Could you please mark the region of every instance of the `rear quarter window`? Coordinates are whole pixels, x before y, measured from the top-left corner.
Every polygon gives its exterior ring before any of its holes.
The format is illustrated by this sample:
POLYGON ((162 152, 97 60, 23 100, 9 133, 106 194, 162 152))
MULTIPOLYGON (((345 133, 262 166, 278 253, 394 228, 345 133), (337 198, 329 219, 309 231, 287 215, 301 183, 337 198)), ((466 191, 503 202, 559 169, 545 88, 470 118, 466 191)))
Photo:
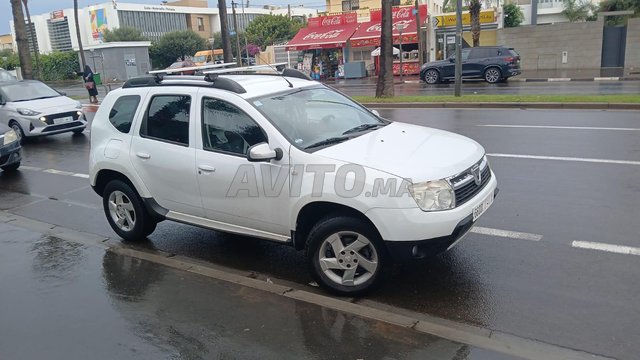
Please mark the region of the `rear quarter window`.
POLYGON ((109 122, 119 131, 123 133, 129 133, 136 112, 141 99, 139 95, 126 95, 117 99, 114 104, 109 113, 109 122))

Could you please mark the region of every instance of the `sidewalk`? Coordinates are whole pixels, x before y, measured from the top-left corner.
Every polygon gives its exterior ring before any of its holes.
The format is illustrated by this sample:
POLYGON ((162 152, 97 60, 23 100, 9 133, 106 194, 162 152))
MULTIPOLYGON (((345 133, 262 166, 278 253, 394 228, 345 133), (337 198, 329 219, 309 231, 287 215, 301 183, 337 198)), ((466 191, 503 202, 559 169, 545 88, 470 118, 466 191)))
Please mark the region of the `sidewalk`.
POLYGON ((322 359, 514 359, 512 357, 432 336, 411 329, 332 310, 314 304, 172 268, 125 254, 126 247, 119 251, 106 249, 93 239, 64 240, 54 235, 45 236, 39 231, 24 228, 25 219, 7 222, 6 216, 0 223, 0 316, 0 349, 6 359, 88 359, 139 359, 159 358, 322 359))

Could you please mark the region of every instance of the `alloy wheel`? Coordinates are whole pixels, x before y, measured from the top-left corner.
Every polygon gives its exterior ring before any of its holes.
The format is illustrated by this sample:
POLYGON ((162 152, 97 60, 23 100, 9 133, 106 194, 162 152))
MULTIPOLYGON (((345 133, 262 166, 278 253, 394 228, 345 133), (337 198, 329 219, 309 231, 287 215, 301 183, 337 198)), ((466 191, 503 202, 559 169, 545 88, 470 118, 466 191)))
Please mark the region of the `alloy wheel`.
POLYGON ((486 70, 485 76, 485 80, 490 83, 495 83, 499 81, 501 76, 501 75, 500 71, 494 68, 493 68, 486 70))
POLYGON ((429 84, 434 84, 438 82, 439 77, 439 73, 435 70, 428 70, 425 75, 425 82, 429 84))
POLYGON ((136 220, 136 216, 134 207, 127 195, 120 191, 113 191, 110 195, 108 200, 109 212, 113 221, 120 230, 125 231, 130 231, 134 228, 136 220))
POLYGON ((357 286, 366 282, 375 274, 379 267, 379 257, 377 252, 371 241, 366 237, 356 232, 346 231, 341 231, 331 235, 324 240, 318 253, 318 258, 321 269, 328 279, 337 284, 345 286, 357 286))

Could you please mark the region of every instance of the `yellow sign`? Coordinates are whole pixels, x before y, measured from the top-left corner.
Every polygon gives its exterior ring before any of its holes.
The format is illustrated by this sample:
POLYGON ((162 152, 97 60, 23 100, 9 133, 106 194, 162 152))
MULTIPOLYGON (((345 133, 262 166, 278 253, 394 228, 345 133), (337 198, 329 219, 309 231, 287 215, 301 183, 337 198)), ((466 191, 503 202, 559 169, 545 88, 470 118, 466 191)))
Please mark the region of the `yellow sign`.
MULTIPOLYGON (((434 22, 436 22, 435 27, 447 27, 456 25, 456 14, 448 14, 446 15, 434 16, 434 22)), ((495 14, 495 10, 486 10, 480 12, 480 23, 492 23, 496 22, 495 14)), ((462 14, 462 25, 470 25, 471 21, 470 13, 467 11, 462 14)))

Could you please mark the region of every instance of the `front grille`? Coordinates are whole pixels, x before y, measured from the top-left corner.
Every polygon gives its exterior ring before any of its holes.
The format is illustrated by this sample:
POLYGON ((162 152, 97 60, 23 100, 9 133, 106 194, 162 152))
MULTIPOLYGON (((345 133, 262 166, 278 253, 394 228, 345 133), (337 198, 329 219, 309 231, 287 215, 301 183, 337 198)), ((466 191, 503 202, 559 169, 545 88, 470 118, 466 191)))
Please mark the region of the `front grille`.
POLYGON ((479 185, 477 185, 473 178, 469 181, 461 185, 457 186, 455 185, 461 183, 471 175, 471 168, 453 178, 450 181, 454 187, 456 206, 459 206, 467 202, 477 194, 484 188, 491 178, 491 171, 488 163, 484 162, 484 168, 482 168, 482 160, 480 166, 482 170, 481 175, 481 181, 479 185))
POLYGON ((54 119, 63 118, 71 116, 72 117, 74 121, 79 119, 80 115, 79 116, 78 111, 70 111, 72 112, 68 112, 50 115, 46 116, 46 124, 51 125, 55 124, 54 123, 54 119))
POLYGON ((47 126, 42 132, 44 133, 61 130, 65 129, 72 128, 82 125, 82 123, 77 121, 56 125, 47 126))

